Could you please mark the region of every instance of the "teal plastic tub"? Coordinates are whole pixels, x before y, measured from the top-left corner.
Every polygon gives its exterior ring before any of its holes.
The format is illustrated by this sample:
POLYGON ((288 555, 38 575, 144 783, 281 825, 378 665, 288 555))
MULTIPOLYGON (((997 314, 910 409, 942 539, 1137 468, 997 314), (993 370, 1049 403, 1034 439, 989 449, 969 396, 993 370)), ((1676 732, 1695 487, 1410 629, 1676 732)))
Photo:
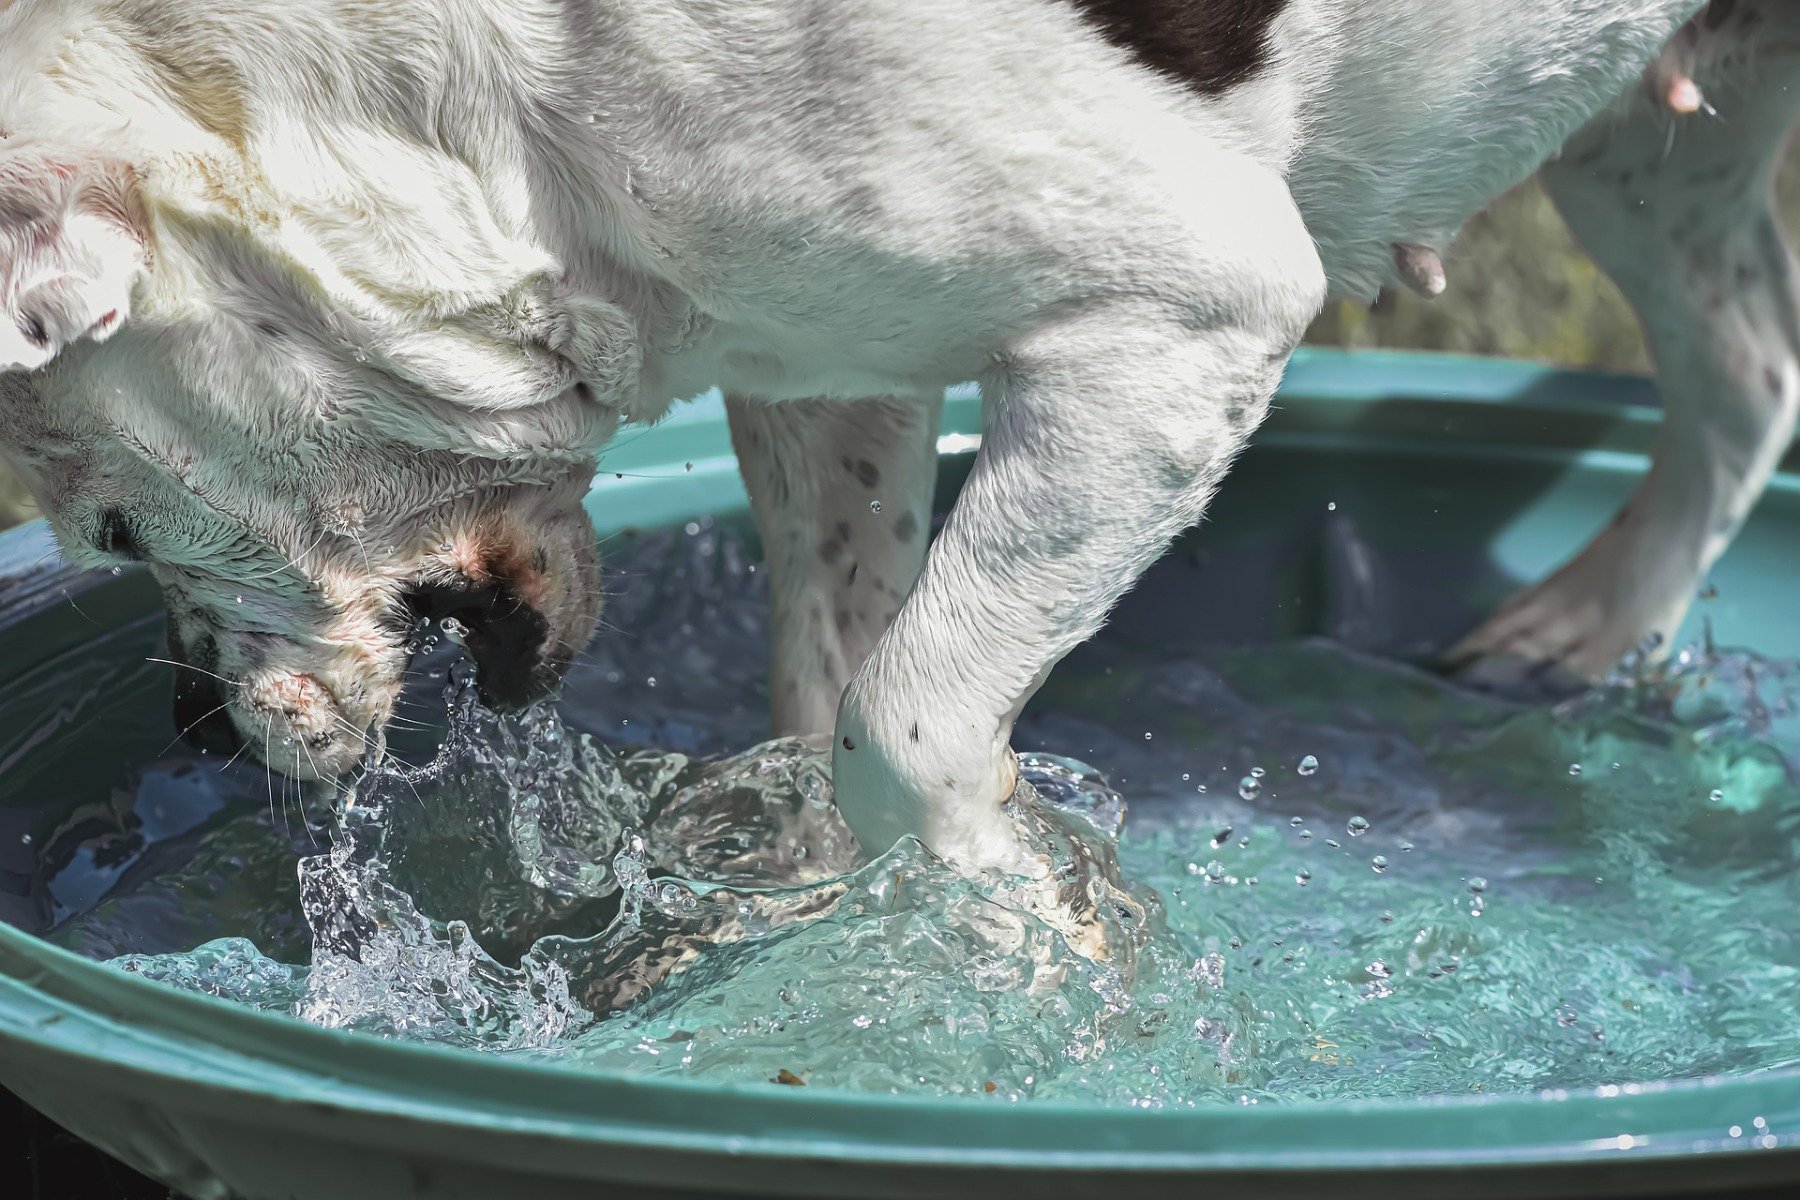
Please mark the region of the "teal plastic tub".
MULTIPOLYGON (((1794 1185, 1800 1169, 1800 1071, 1624 1085, 1593 1090, 1391 1102, 1269 1104, 1179 1112, 1079 1108, 1051 1102, 1004 1104, 654 1080, 329 1031, 150 983, 58 949, 27 933, 33 848, 15 832, 75 799, 64 785, 75 760, 98 787, 137 743, 110 733, 117 713, 164 712, 165 694, 81 686, 74 672, 60 720, 26 737, 0 728, 0 917, 0 1038, 0 1083, 96 1145, 191 1196, 247 1198, 685 1196, 945 1197, 1215 1195, 1647 1196, 1794 1185), (1768 1136, 1730 1139, 1726 1130, 1759 1117, 1768 1136)), ((1647 383, 1504 363, 1415 356, 1308 353, 1294 361, 1274 415, 1225 489, 1208 524, 1179 547, 1166 569, 1206 569, 1220 585, 1171 596, 1150 579, 1108 636, 1153 641, 1171 620, 1243 641, 1320 633, 1391 654, 1419 655, 1451 639, 1520 580, 1539 576, 1600 527, 1642 474, 1657 416, 1647 383), (1327 500, 1357 514, 1353 536, 1328 514, 1327 500)), ((156 596, 143 578, 67 571, 38 524, 0 536, 0 660, 9 681, 30 681, 114 634, 155 622, 156 596)), ((745 509, 719 404, 703 400, 607 455, 589 506, 601 533, 658 527, 704 515, 738 520, 745 509)), ((1722 595, 1711 615, 1767 655, 1800 655, 1793 599, 1800 589, 1800 466, 1790 458, 1735 548, 1713 575, 1722 595)), ((959 392, 949 403, 942 444, 946 503, 979 440, 979 400, 959 392)))

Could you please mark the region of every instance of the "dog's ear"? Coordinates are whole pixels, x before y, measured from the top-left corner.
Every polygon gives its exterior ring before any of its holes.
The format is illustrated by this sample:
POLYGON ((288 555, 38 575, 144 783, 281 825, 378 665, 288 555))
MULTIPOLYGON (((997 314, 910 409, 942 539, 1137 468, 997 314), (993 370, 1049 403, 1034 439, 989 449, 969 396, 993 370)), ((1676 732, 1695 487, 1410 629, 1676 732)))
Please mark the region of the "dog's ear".
POLYGON ((584 397, 610 409, 623 409, 636 393, 642 354, 637 326, 626 311, 607 301, 574 291, 557 279, 542 275, 533 277, 501 301, 477 306, 466 312, 394 339, 383 354, 393 372, 425 388, 434 396, 486 412, 514 411, 538 406, 581 384, 584 397))
POLYGON ((124 161, 91 154, 63 152, 9 138, 0 141, 0 371, 36 369, 51 361, 63 349, 84 339, 103 340, 116 331, 129 315, 132 290, 149 263, 149 233, 146 209, 136 172, 124 161))

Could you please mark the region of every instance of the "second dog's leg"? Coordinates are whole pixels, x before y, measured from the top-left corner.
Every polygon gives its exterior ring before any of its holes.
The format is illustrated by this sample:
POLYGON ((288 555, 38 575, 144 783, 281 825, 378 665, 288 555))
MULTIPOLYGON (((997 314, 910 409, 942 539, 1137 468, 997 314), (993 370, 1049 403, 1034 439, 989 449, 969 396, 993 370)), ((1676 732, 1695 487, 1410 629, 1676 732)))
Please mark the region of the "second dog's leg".
POLYGON ((758 401, 730 396, 727 407, 733 441, 762 538, 769 579, 772 631, 770 689, 773 730, 778 736, 830 734, 843 690, 894 617, 917 577, 930 537, 941 397, 922 399, 758 401))
POLYGON ((1800 15, 1781 3, 1739 8, 1762 15, 1733 58, 1702 65, 1700 88, 1718 115, 1673 116, 1657 93, 1646 89, 1578 135, 1543 177, 1575 235, 1637 308, 1657 364, 1666 410, 1649 474, 1611 525, 1554 575, 1517 596, 1452 652, 1451 661, 1477 682, 1511 688, 1528 681, 1566 685, 1599 679, 1648 638, 1668 647, 1702 580, 1758 498, 1793 434, 1800 397, 1800 309, 1794 262, 1771 207, 1771 177, 1800 98, 1800 15))

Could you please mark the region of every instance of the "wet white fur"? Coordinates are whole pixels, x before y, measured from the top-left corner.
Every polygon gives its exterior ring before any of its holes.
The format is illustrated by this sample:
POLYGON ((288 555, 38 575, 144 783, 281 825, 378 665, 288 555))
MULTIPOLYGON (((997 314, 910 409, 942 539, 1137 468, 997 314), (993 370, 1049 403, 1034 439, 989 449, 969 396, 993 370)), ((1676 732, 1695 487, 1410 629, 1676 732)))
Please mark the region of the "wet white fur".
MULTIPOLYGON (((1395 241, 1435 247, 1629 86, 1699 0, 1296 0, 1275 27, 1276 63, 1251 82, 1211 99, 1141 70, 1051 0, 521 0, 19 0, 0 24, 0 329, 59 271, 53 359, 0 333, 5 449, 26 471, 70 552, 84 556, 101 502, 128 505, 183 621, 219 639, 223 664, 274 686, 321 679, 348 729, 325 751, 338 764, 385 709, 397 651, 364 615, 437 554, 443 513, 456 504, 533 539, 532 504, 573 504, 569 467, 623 421, 652 421, 680 398, 723 385, 742 434, 748 405, 880 397, 925 414, 854 450, 850 420, 822 433, 770 414, 768 443, 791 446, 789 503, 758 498, 770 543, 816 538, 854 489, 832 474, 865 457, 891 482, 879 523, 860 512, 843 555, 884 562, 883 584, 904 592, 908 554, 864 544, 925 504, 918 438, 944 385, 980 377, 990 414, 982 457, 919 581, 847 690, 835 732, 839 803, 872 849, 908 832, 968 865, 1013 862, 1015 838, 998 805, 1012 785, 1011 721, 1055 661, 1094 630, 1118 595, 1204 503, 1264 410, 1285 358, 1328 291, 1367 296, 1392 278, 1395 241), (148 214, 141 232, 55 224, 56 175, 5 168, 31 154, 131 173, 148 214), (247 590, 263 615, 244 631, 228 597, 247 590), (56 237, 30 256, 19 252, 24 227, 56 237), (100 328, 122 292, 130 315, 100 328)), ((784 722, 817 722, 874 631, 858 627, 801 679, 784 722)), ((778 581, 778 646, 807 643, 795 622, 838 612, 847 582, 778 581)), ((232 715, 252 734, 310 718, 305 698, 232 715)), ((565 598, 554 617, 570 639, 593 614, 565 598)), ((572 552, 550 574, 587 570, 572 552)))

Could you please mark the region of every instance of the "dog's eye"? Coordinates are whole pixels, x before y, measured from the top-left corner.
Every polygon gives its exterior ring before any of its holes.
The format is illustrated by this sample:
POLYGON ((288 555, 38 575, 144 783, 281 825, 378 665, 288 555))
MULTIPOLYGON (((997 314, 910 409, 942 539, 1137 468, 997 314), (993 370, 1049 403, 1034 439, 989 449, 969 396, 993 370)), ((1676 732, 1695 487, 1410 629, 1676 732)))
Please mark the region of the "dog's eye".
POLYGON ((96 541, 99 550, 105 554, 135 560, 141 559, 141 554, 131 527, 122 512, 116 509, 109 509, 101 514, 96 541))

